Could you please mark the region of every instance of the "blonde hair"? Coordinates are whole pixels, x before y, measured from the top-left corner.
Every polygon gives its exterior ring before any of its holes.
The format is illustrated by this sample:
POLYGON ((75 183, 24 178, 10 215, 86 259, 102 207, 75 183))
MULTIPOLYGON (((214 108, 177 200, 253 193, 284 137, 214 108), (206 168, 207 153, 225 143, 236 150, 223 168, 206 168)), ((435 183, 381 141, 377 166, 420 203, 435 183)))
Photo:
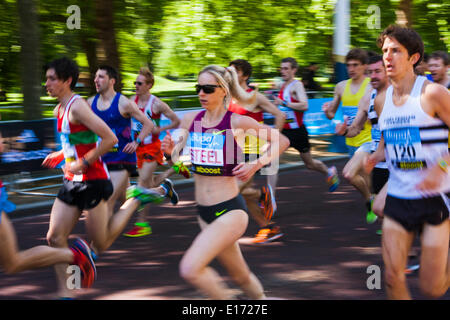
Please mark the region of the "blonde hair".
POLYGON ((139 71, 139 74, 145 77, 146 79, 147 84, 151 84, 152 88, 154 84, 154 77, 152 73, 149 69, 148 67, 141 67, 139 71))
POLYGON ((224 101, 225 105, 227 108, 232 98, 236 100, 241 104, 253 106, 256 102, 256 91, 252 91, 251 93, 245 91, 239 84, 237 73, 233 66, 225 67, 214 65, 209 65, 200 70, 199 76, 206 72, 214 76, 219 85, 225 90, 226 95, 224 101))

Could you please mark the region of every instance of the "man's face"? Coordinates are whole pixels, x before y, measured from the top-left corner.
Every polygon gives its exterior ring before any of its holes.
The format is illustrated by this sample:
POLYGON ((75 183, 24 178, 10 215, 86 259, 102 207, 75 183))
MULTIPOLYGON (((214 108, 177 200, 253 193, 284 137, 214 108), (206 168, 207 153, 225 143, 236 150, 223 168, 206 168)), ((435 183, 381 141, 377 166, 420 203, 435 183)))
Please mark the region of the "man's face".
POLYGON ((109 77, 106 71, 106 70, 99 69, 98 71, 97 69, 96 75, 94 81, 97 93, 101 94, 106 92, 107 91, 111 88, 113 88, 115 80, 110 78, 109 77))
POLYGON ((349 77, 354 80, 358 79, 363 76, 366 70, 367 65, 362 64, 359 60, 358 60, 351 59, 346 62, 347 70, 349 77))
POLYGON ((141 95, 146 93, 151 89, 152 85, 147 83, 146 80, 145 76, 141 75, 138 75, 134 84, 135 84, 136 93, 137 95, 141 95))
POLYGON ((371 64, 368 65, 368 75, 370 78, 370 82, 373 88, 377 89, 387 84, 388 79, 386 75, 385 69, 383 65, 382 61, 378 61, 378 62, 371 64))
POLYGON ((434 82, 438 82, 439 83, 444 80, 447 73, 448 67, 449 66, 444 65, 444 63, 443 59, 439 58, 430 58, 428 62, 428 68, 431 73, 434 82))
POLYGON ((239 69, 235 66, 234 65, 232 66, 236 69, 237 77, 238 75, 238 80, 240 84, 243 83, 244 83, 248 80, 248 76, 244 76, 243 73, 243 71, 239 69))
POLYGON ((59 97, 66 87, 70 87, 70 84, 72 80, 72 78, 67 79, 69 80, 64 81, 59 79, 54 69, 52 68, 51 68, 46 71, 46 89, 50 96, 55 97, 59 97))
POLYGON ((412 68, 417 61, 420 55, 416 53, 411 56, 409 56, 407 49, 394 38, 386 37, 382 48, 384 65, 385 65, 386 71, 388 77, 394 77, 403 73, 412 68))
POLYGON ((283 62, 282 64, 281 62, 280 72, 281 76, 284 81, 287 81, 293 79, 297 70, 296 68, 292 68, 291 63, 289 62, 283 62))

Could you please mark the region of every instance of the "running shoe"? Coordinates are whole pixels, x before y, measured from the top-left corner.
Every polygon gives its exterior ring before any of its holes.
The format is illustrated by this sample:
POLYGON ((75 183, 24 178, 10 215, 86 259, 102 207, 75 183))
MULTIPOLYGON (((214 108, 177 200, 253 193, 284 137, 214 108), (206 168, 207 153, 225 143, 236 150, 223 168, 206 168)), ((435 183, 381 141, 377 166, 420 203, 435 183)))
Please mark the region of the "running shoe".
POLYGON ((129 237, 140 237, 148 235, 150 235, 152 232, 151 226, 147 223, 136 223, 134 227, 129 231, 123 234, 124 236, 129 237))
POLYGON ((415 272, 420 269, 420 264, 411 264, 406 267, 405 272, 406 275, 410 275, 414 273, 415 272))
POLYGON ((268 184, 268 185, 262 187, 261 189, 260 208, 263 210, 265 218, 268 222, 270 221, 273 215, 277 208, 277 207, 272 187, 268 184))
POLYGON ((176 173, 181 175, 188 179, 192 176, 191 175, 189 168, 185 166, 183 162, 181 161, 177 161, 172 167, 175 171, 176 173))
POLYGON ((261 244, 268 243, 274 241, 278 239, 284 235, 281 231, 280 227, 276 226, 272 226, 274 227, 264 228, 260 229, 258 233, 253 240, 254 243, 257 243, 261 244))
POLYGON ((337 169, 334 165, 333 167, 329 168, 328 169, 327 183, 329 187, 329 192, 334 192, 338 187, 340 182, 337 169))
POLYGON ((132 186, 127 188, 126 195, 126 199, 134 198, 138 199, 141 203, 141 204, 138 210, 142 210, 145 206, 146 204, 151 203, 160 203, 164 200, 164 196, 151 189, 144 188, 140 186, 134 185, 132 186))
POLYGON ((366 218, 366 222, 369 224, 373 224, 378 219, 377 215, 373 212, 372 208, 374 199, 373 200, 373 196, 366 204, 367 210, 366 218))
POLYGON ((74 242, 70 248, 74 254, 74 263, 79 266, 81 273, 82 278, 81 283, 83 288, 90 288, 96 279, 97 277, 97 273, 95 264, 91 254, 91 250, 88 244, 81 238, 77 238, 74 242))
POLYGON ((175 205, 178 203, 179 199, 179 197, 177 193, 174 188, 173 182, 169 179, 165 179, 163 183, 161 185, 166 191, 166 197, 169 198, 172 204, 175 205))

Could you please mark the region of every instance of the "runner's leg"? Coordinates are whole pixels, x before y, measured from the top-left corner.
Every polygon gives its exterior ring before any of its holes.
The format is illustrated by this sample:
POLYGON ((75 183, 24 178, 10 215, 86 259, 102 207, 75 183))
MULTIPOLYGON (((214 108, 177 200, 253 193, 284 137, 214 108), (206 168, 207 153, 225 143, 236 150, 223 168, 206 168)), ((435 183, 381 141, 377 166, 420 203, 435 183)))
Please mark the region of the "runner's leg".
POLYGON ((69 249, 61 248, 54 248, 47 246, 37 246, 23 251, 19 251, 16 234, 12 224, 4 212, 2 212, 2 217, 0 225, 0 246, 2 249, 0 252, 0 264, 4 269, 7 274, 11 274, 20 272, 26 270, 50 266, 60 262, 71 263, 74 261, 73 252, 69 249))
POLYGON ((382 239, 382 253, 385 266, 385 275, 387 295, 389 299, 400 299, 402 300, 411 299, 410 293, 406 281, 406 277, 404 271, 407 263, 408 255, 414 239, 414 233, 406 231, 401 225, 389 217, 385 217, 383 220, 382 239))
POLYGON ((214 221, 209 225, 200 220, 200 226, 202 229, 184 255, 180 263, 180 274, 186 281, 190 283, 213 299, 230 299, 231 297, 227 290, 227 288, 217 273, 212 268, 208 266, 212 260, 237 241, 244 233, 248 224, 248 216, 243 210, 234 210, 227 213, 214 221))
POLYGON ((450 220, 449 219, 436 226, 425 224, 422 235, 422 239, 420 263, 420 269, 419 278, 421 291, 428 296, 437 298, 445 294, 449 287, 450 281, 450 261, 448 252, 449 248, 450 220))

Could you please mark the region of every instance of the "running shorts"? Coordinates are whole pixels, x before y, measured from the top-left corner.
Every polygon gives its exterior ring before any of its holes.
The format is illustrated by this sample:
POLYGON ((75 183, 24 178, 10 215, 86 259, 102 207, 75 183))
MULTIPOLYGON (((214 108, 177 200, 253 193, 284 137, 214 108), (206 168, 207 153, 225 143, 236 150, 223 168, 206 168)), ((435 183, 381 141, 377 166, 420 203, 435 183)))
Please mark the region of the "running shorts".
POLYGON ((125 163, 108 163, 107 166, 107 168, 109 172, 114 171, 118 171, 127 170, 129 174, 130 177, 137 177, 138 175, 137 169, 135 164, 125 163))
POLYGON ((372 191, 374 194, 378 194, 386 183, 387 183, 389 176, 389 170, 387 169, 379 168, 375 167, 372 172, 372 191))
POLYGON ((161 149, 161 141, 159 140, 157 141, 147 145, 139 146, 136 152, 137 158, 137 165, 139 169, 142 168, 143 162, 151 162, 155 161, 160 165, 164 164, 163 163, 163 153, 161 149))
POLYGON ((301 153, 306 153, 310 151, 310 146, 308 133, 306 128, 303 124, 302 126, 296 129, 284 129, 282 132, 283 136, 284 135, 289 139, 290 143, 290 147, 292 147, 301 153))
POLYGON ((94 208, 103 200, 107 201, 113 192, 113 186, 110 180, 95 180, 76 182, 64 179, 63 184, 58 193, 57 198, 71 206, 77 206, 80 211, 94 208))
POLYGON ((209 224, 221 216, 233 210, 242 210, 247 212, 247 207, 244 199, 240 193, 239 195, 234 198, 215 205, 209 206, 205 206, 197 205, 197 209, 198 213, 202 219, 209 224))
MULTIPOLYGON (((400 199, 387 195, 386 202, 384 210, 384 214, 402 225, 408 232, 421 232, 424 224, 426 223, 432 225, 439 225, 449 218, 449 210, 442 196, 438 196, 429 198, 415 199, 400 199)), ((445 196, 449 197, 450 193, 445 196)))

